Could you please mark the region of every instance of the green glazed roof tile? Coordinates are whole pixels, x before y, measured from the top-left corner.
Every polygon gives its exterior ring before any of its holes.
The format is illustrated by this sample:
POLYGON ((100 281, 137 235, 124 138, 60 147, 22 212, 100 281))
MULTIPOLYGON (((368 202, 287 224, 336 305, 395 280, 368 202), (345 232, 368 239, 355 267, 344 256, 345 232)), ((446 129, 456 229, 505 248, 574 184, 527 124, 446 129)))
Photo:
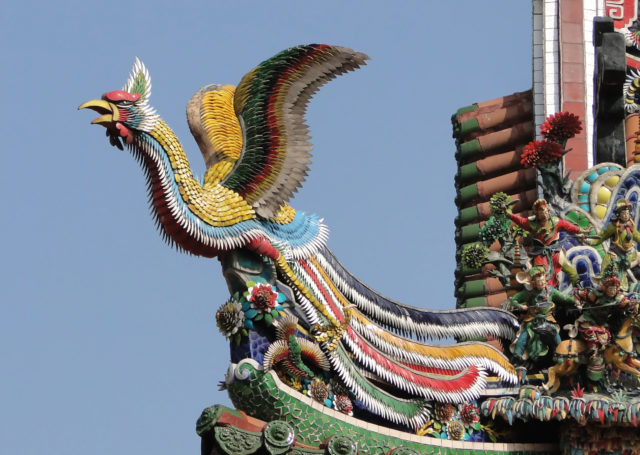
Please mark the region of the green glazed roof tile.
POLYGON ((482 151, 481 145, 478 139, 473 139, 473 140, 461 143, 458 148, 459 150, 459 159, 464 160, 470 159, 482 151))
POLYGON ((464 136, 472 133, 476 131, 480 130, 480 126, 478 120, 474 118, 473 118, 471 119, 470 119, 460 123, 460 134, 464 136))
POLYGON ((459 215, 457 219, 457 225, 465 225, 477 220, 479 217, 479 212, 477 206, 465 208, 459 211, 459 215))
POLYGON ((462 205, 465 204, 478 197, 479 194, 477 184, 473 184, 460 188, 458 191, 459 200, 458 203, 462 205))
POLYGON ((475 162, 461 166, 459 169, 459 176, 462 181, 470 181, 476 179, 480 174, 480 173, 475 162))
POLYGON ((474 104, 469 106, 463 107, 457 110, 455 115, 458 116, 462 115, 463 114, 477 110, 479 108, 477 104, 474 104))
POLYGON ((461 297, 477 297, 483 295, 485 291, 484 286, 484 280, 476 280, 470 281, 464 283, 459 289, 461 297))
POLYGON ((471 225, 462 226, 460 229, 456 230, 456 241, 463 244, 470 243, 476 241, 479 237, 480 228, 480 224, 473 224, 471 225))
POLYGON ((474 297, 465 300, 462 305, 463 307, 468 308, 482 307, 487 306, 487 301, 485 297, 474 297))

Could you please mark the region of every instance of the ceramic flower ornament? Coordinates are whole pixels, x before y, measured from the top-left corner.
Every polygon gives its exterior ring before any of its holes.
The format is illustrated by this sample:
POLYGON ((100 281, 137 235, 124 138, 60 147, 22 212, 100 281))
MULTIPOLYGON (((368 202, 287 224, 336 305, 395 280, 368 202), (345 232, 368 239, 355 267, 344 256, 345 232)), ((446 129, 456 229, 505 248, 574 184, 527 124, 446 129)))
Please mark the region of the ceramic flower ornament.
POLYGON ((242 309, 246 318, 244 323, 245 327, 249 329, 253 328, 253 322, 263 320, 267 326, 271 326, 278 317, 283 314, 283 309, 282 304, 286 298, 283 294, 278 292, 275 286, 267 283, 258 283, 250 281, 246 283, 247 289, 244 293, 242 299, 242 309))

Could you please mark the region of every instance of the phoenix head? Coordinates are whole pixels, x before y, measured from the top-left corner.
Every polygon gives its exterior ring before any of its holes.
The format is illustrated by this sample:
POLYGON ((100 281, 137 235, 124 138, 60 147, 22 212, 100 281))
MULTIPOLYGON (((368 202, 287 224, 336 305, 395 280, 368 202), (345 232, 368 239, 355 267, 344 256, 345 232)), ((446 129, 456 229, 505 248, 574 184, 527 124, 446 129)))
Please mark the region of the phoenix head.
POLYGON ((148 103, 151 93, 151 81, 148 71, 140 60, 136 57, 130 76, 123 88, 105 93, 101 98, 83 103, 78 109, 90 108, 101 115, 92 121, 92 124, 104 125, 111 144, 123 150, 122 141, 130 145, 138 132, 152 132, 158 117, 153 108, 148 103))

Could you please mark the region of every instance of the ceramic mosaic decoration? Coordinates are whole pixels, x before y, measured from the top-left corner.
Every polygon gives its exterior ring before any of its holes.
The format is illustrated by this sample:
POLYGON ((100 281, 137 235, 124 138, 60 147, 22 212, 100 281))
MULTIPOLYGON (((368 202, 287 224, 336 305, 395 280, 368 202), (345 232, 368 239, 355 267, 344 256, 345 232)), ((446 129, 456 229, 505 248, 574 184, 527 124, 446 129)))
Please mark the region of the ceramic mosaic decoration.
POLYGON ((598 436, 612 453, 637 453, 640 400, 638 245, 640 165, 602 162, 573 177, 562 166, 568 142, 583 130, 582 119, 569 112, 554 113, 540 126, 538 139, 531 127, 516 127, 529 117, 530 92, 459 110, 453 119, 458 148, 458 233, 457 310, 419 309, 388 299, 360 281, 338 261, 327 246, 328 230, 319 217, 295 210, 288 204, 309 170, 311 146, 304 116, 310 97, 330 79, 365 65, 368 56, 344 47, 314 44, 291 47, 262 62, 243 77, 237 86, 211 84, 197 91, 187 105, 188 124, 208 167, 203 177, 195 178, 178 138, 152 106, 150 73, 137 58, 125 86, 81 105, 100 114, 92 123, 105 127, 111 145, 131 150, 146 174, 153 213, 164 239, 184 252, 219 259, 230 292, 216 313, 217 326, 230 345, 230 368, 223 384, 237 410, 216 406, 206 409, 196 424, 204 454, 303 453, 357 454, 470 453, 557 453, 561 447, 583 450, 598 436), (507 129, 506 141, 520 141, 514 150, 487 155, 487 136, 507 129), (511 109, 510 125, 481 126, 487 113, 511 109), (434 339, 455 338, 455 344, 433 344, 434 339), (587 437, 583 425, 594 428, 587 437))

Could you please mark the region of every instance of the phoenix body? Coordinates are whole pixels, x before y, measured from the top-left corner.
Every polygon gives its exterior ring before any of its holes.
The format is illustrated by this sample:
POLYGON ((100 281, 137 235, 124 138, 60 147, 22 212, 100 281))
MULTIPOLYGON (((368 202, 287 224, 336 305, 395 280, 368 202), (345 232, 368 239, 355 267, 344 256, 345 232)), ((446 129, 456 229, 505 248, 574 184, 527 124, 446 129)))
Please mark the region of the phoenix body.
POLYGON ((311 96, 328 80, 364 65, 368 56, 346 48, 324 45, 306 45, 290 48, 261 63, 242 78, 238 85, 209 85, 196 92, 187 105, 187 120, 208 168, 202 179, 194 176, 178 138, 150 105, 151 81, 147 70, 137 58, 125 86, 79 106, 101 114, 92 123, 104 126, 111 145, 132 150, 146 172, 153 211, 164 238, 182 250, 199 256, 223 258, 233 252, 247 250, 275 268, 275 279, 293 290, 294 304, 304 316, 301 326, 321 328, 322 336, 317 339, 333 370, 368 411, 398 423, 416 427, 424 423, 429 413, 424 401, 461 402, 476 398, 484 388, 487 370, 508 382, 515 382, 514 368, 499 351, 486 343, 468 342, 447 346, 427 344, 428 339, 452 337, 462 340, 490 336, 511 339, 518 324, 509 312, 493 309, 430 311, 409 306, 385 298, 355 278, 334 256, 326 245, 328 230, 319 217, 296 211, 287 204, 303 181, 309 168, 311 147, 304 115, 311 96))

